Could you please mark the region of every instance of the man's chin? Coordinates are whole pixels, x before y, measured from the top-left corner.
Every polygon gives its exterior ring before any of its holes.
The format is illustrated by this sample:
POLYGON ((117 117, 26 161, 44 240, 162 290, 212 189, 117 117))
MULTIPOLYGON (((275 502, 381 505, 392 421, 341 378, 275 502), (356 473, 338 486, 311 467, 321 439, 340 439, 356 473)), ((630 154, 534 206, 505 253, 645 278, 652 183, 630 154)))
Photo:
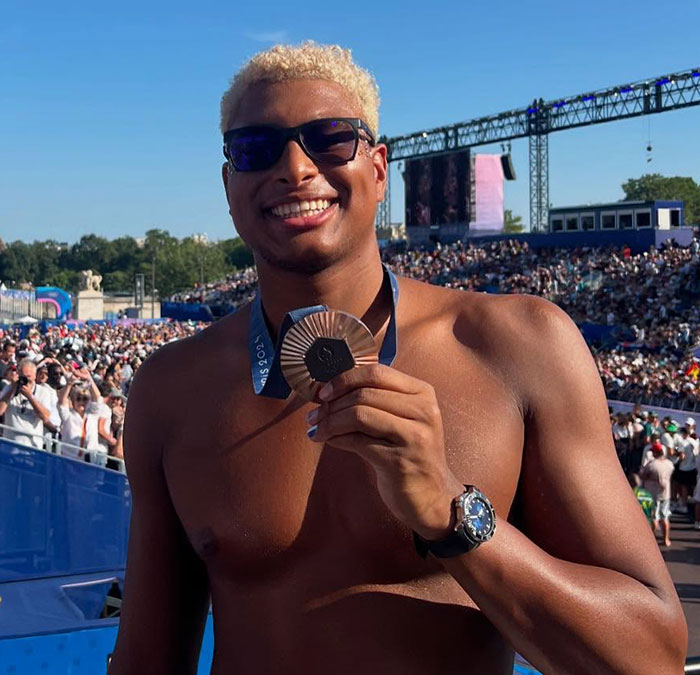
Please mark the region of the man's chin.
POLYGON ((260 268, 260 262, 264 261, 266 267, 302 275, 315 275, 329 268, 344 256, 342 251, 309 251, 294 255, 290 254, 280 255, 267 250, 258 249, 253 252, 257 264, 260 268))

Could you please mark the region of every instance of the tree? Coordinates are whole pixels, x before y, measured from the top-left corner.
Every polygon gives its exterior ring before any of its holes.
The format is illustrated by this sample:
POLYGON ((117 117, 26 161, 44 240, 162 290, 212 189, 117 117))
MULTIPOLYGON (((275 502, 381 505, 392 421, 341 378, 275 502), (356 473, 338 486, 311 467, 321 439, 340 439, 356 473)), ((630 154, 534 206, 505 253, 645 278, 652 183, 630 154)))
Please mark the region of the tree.
POLYGON ((219 242, 218 244, 225 256, 226 263, 233 268, 240 269, 254 265, 253 257, 251 252, 240 237, 228 239, 219 242))
POLYGON ((671 177, 666 177, 659 174, 646 174, 637 179, 630 179, 621 185, 626 199, 630 201, 639 200, 647 201, 654 200, 679 200, 685 203, 685 216, 687 225, 700 223, 700 186, 692 178, 675 176, 671 177))
POLYGON ((86 235, 73 245, 50 240, 30 244, 20 241, 0 245, 0 280, 10 287, 31 282, 34 286, 51 285, 74 291, 78 290, 81 270, 91 269, 103 276, 102 288, 107 292, 133 291, 135 273, 144 273, 146 280, 146 293, 150 292, 155 261, 155 285, 162 299, 176 292, 193 288, 198 283, 215 281, 238 269, 246 267, 253 263, 252 255, 240 238, 208 243, 196 237, 176 238, 161 228, 147 231, 142 247, 133 237, 124 236, 111 240, 95 235, 86 235))
POLYGON ((522 224, 522 218, 519 216, 514 216, 512 210, 506 209, 504 212, 504 233, 511 234, 523 232, 524 228, 522 224))

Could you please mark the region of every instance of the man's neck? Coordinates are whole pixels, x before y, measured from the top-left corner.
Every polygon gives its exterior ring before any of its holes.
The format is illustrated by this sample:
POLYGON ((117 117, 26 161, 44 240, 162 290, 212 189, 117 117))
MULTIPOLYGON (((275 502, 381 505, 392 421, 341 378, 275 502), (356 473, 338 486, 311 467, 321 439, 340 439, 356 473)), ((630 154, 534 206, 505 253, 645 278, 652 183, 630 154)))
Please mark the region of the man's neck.
POLYGON ((316 274, 306 275, 270 267, 264 263, 258 266, 259 280, 264 310, 274 339, 278 336, 280 326, 286 313, 294 309, 316 305, 324 305, 331 309, 344 311, 362 318, 374 335, 380 330, 385 322, 390 304, 389 297, 381 292, 384 275, 378 250, 376 255, 353 261, 342 261, 316 274))

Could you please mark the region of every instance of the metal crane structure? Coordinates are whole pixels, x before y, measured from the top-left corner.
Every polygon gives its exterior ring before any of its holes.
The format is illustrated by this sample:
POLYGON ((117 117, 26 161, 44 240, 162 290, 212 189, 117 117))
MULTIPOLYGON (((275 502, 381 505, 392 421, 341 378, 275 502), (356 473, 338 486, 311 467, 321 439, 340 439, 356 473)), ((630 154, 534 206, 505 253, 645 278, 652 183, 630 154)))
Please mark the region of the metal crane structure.
MULTIPOLYGON (((529 138, 530 219, 531 231, 545 231, 547 227, 549 200, 549 187, 548 136, 551 132, 598 124, 700 105, 700 67, 689 70, 549 101, 535 99, 530 106, 401 136, 379 138, 388 146, 388 162, 443 154, 486 144, 499 143, 525 137, 529 138)), ((388 197, 381 203, 377 213, 377 226, 390 225, 390 202, 388 197)))

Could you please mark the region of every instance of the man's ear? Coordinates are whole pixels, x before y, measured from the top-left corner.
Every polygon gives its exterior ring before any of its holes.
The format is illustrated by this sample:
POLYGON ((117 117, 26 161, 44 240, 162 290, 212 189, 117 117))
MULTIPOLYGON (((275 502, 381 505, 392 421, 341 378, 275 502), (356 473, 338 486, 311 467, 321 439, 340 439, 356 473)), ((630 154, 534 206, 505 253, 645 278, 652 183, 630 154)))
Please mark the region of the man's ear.
POLYGON ((380 143, 376 145, 372 154, 375 176, 377 202, 382 202, 385 196, 388 173, 387 148, 385 144, 380 143))

